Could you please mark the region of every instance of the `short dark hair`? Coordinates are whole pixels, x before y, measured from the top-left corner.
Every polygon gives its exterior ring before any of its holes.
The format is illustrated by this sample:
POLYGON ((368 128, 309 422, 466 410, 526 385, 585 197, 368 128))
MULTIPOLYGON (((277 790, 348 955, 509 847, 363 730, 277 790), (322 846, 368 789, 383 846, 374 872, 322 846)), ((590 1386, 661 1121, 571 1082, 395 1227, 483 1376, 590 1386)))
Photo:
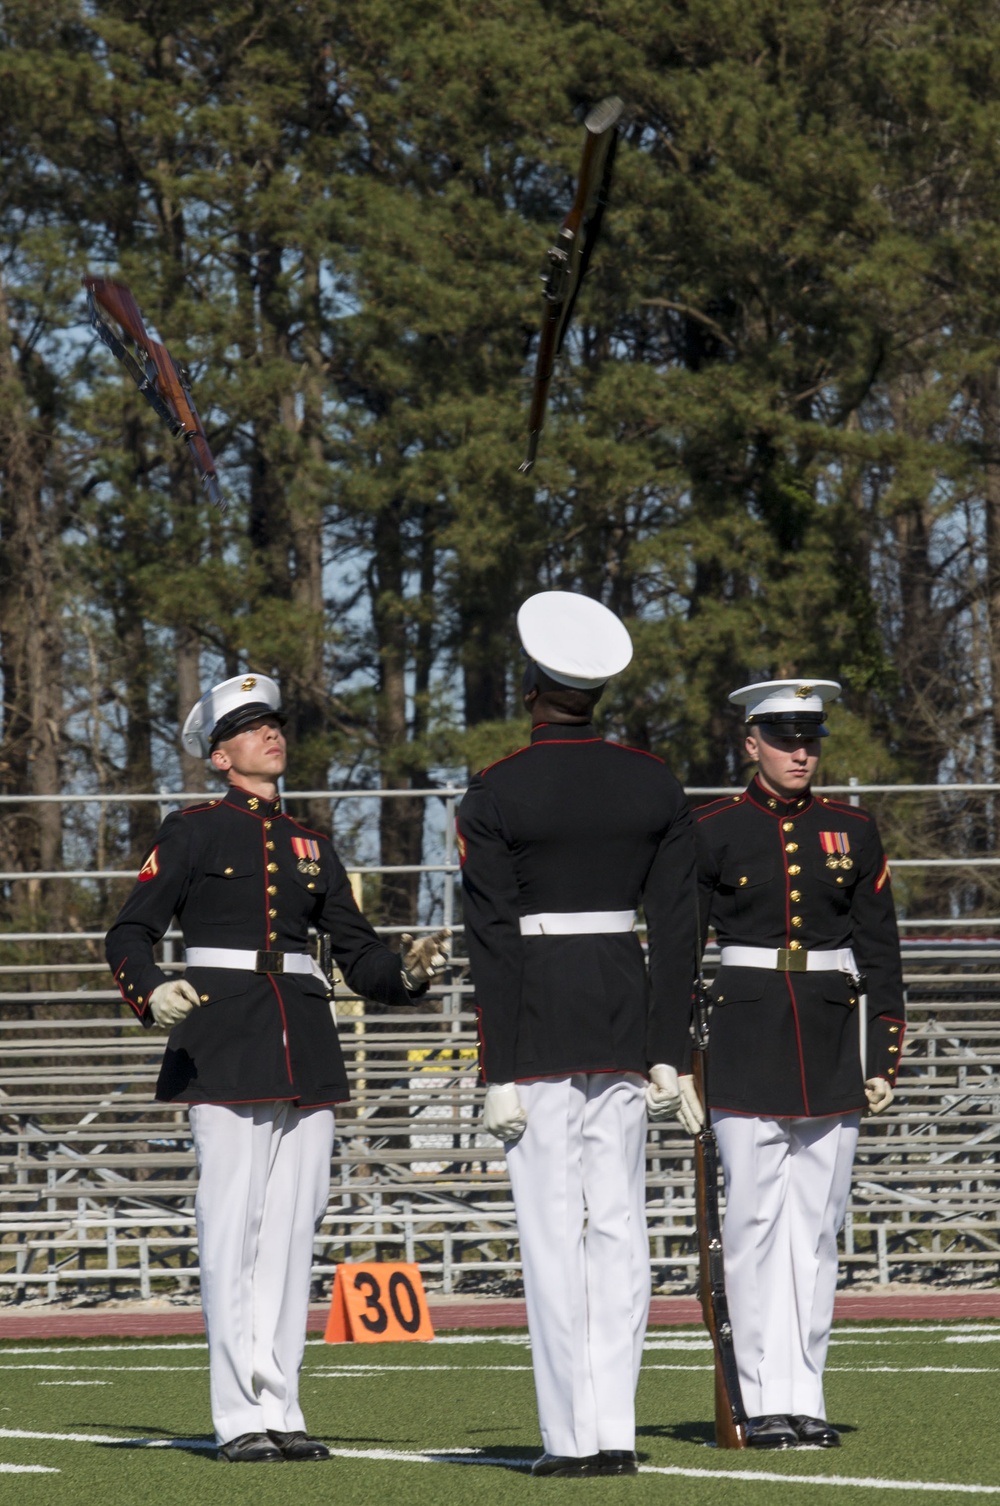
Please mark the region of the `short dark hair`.
POLYGON ((564 715, 589 720, 605 689, 605 684, 589 689, 566 686, 553 679, 532 660, 525 669, 522 690, 525 696, 532 690, 538 691, 538 697, 553 709, 564 715))

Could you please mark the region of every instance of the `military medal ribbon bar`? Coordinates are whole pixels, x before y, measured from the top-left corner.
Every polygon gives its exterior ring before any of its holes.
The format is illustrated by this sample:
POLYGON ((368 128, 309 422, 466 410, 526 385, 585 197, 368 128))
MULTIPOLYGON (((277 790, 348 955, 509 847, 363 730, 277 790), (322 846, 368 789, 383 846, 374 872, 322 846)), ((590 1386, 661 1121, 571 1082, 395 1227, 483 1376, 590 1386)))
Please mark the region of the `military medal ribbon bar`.
POLYGON ((819 833, 822 848, 826 854, 826 866, 831 869, 841 869, 850 870, 853 866, 853 860, 848 855, 850 851, 849 833, 843 832, 823 831, 819 833))
POLYGON ((320 852, 319 843, 312 839, 293 837, 291 843, 294 853, 298 860, 297 867, 299 872, 316 877, 320 872, 320 852))

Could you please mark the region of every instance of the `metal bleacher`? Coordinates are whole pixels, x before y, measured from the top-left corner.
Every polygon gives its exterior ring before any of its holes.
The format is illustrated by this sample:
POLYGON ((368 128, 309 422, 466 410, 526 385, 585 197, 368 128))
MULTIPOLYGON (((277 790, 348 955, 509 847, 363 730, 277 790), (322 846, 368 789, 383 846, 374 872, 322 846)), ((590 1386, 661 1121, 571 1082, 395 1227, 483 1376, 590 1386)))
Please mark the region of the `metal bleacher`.
MULTIPOLYGON (((138 1026, 109 983, 98 929, 26 930, 0 933, 0 1301, 197 1294, 198 1271, 193 1205, 197 1177, 185 1111, 152 1098, 164 1035, 138 1026)), ((460 789, 424 791, 437 813, 436 861, 424 865, 427 922, 413 931, 448 923, 456 933, 454 967, 417 1007, 404 1013, 370 1013, 340 985, 336 1005, 352 1082, 352 1103, 339 1111, 329 1206, 315 1245, 315 1281, 328 1284, 338 1261, 380 1258, 419 1260, 426 1285, 445 1291, 515 1292, 521 1274, 512 1204, 501 1146, 478 1132, 475 1029, 454 880, 453 817, 460 789)), ((842 1281, 996 1281, 1000 1228, 996 1150, 1000 1130, 1000 919, 902 921, 910 1022, 900 1093, 885 1118, 864 1120, 843 1242, 842 1281)), ((666 1292, 692 1289, 696 1268, 691 1143, 678 1126, 648 1135, 648 1211, 655 1286, 666 1292)), ((131 874, 81 865, 58 876, 106 892, 109 918, 125 895, 131 874)), ((323 792, 337 811, 395 792, 323 792)), ((997 863, 983 857, 903 861, 899 868, 997 863)), ((164 940, 164 965, 181 967, 177 935, 164 940)), ((54 875, 0 874, 11 885, 54 875)), ((160 795, 161 808, 194 797, 160 795)), ((359 875, 389 871, 357 862, 359 875)), ((338 840, 345 862, 358 858, 338 840)))

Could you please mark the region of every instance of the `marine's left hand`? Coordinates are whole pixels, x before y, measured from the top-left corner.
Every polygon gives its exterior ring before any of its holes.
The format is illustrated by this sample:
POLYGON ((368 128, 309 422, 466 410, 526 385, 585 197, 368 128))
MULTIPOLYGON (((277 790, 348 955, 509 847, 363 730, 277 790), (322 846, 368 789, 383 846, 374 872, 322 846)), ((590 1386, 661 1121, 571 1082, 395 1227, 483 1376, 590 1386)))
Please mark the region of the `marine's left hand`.
POLYGON ((449 939, 452 933, 447 927, 415 940, 411 933, 404 933, 401 937, 401 962, 404 983, 409 990, 415 991, 448 965, 450 952, 449 939))
POLYGON ((649 1068, 649 1081, 645 1089, 647 1117, 650 1123, 659 1124, 675 1116, 680 1104, 680 1094, 676 1069, 667 1064, 655 1064, 649 1068))
POLYGON ((487 1084, 482 1120, 482 1129, 507 1145, 517 1141, 524 1132, 527 1122, 527 1112, 520 1100, 516 1083, 487 1084))
POLYGON ((892 1102, 894 1095, 894 1090, 885 1078, 878 1076, 865 1080, 865 1093, 868 1100, 868 1111, 872 1114, 878 1114, 887 1108, 892 1102))

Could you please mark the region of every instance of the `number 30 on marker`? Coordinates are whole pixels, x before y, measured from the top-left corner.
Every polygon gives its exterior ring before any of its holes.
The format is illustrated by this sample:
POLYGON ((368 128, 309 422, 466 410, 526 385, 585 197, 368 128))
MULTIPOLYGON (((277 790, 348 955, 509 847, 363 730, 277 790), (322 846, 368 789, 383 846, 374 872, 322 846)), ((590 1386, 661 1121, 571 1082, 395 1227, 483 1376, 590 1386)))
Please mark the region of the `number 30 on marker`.
POLYGON ((327 1343, 352 1342, 378 1342, 433 1339, 434 1334, 419 1270, 415 1264, 373 1262, 352 1264, 344 1263, 337 1267, 330 1312, 324 1337, 327 1343))

